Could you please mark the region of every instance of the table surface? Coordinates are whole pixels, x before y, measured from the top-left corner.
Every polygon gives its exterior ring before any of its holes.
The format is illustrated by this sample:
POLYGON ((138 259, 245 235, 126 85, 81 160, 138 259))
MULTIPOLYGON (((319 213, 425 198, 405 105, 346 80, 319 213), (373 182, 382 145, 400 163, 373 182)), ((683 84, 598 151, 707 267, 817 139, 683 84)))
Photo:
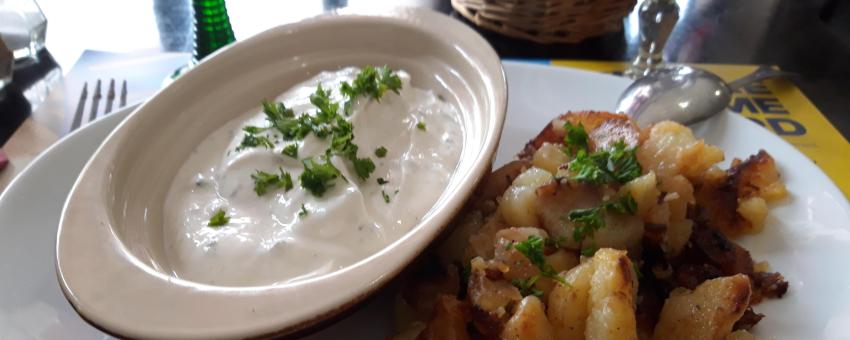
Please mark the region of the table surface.
MULTIPOLYGON (((846 113, 850 103, 850 1, 832 0, 765 0, 751 1, 729 0, 677 0, 680 7, 680 19, 665 49, 667 61, 685 63, 759 64, 775 65, 802 75, 795 83, 846 137, 850 134, 850 116, 846 113)), ((37 0, 48 19, 47 49, 64 72, 68 72, 84 50, 123 52, 150 50, 170 52, 191 50, 192 22, 189 0, 75 0, 37 0)), ((275 25, 297 21, 342 6, 386 7, 400 5, 429 7, 451 15, 459 20, 466 21, 451 9, 450 0, 326 0, 320 1, 230 0, 228 10, 237 39, 243 39, 275 25)), ((637 51, 638 36, 636 15, 632 14, 624 19, 624 30, 572 44, 543 45, 506 37, 491 31, 479 30, 503 58, 574 59, 623 61, 632 59, 637 51)), ((35 156, 59 137, 27 117, 28 112, 1 112, 0 128, 19 126, 4 147, 12 163, 9 169, 0 174, 0 190, 35 156)))

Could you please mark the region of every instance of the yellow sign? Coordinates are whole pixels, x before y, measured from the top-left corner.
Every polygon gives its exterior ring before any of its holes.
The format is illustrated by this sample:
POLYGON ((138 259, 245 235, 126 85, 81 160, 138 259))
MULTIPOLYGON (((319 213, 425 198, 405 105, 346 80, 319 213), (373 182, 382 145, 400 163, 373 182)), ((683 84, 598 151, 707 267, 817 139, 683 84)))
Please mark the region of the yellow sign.
MULTIPOLYGON (((833 180, 846 196, 850 198, 850 158, 845 156, 850 154, 850 144, 810 101, 803 93, 789 82, 768 80, 761 84, 754 84, 735 93, 730 104, 729 109, 761 125, 791 143, 815 162, 833 180)), ((601 72, 621 74, 628 64, 623 62, 605 62, 562 60, 552 60, 551 65, 578 68, 601 72)), ((755 70, 757 66, 747 65, 697 64, 697 66, 715 73, 727 81, 731 81, 755 70)))

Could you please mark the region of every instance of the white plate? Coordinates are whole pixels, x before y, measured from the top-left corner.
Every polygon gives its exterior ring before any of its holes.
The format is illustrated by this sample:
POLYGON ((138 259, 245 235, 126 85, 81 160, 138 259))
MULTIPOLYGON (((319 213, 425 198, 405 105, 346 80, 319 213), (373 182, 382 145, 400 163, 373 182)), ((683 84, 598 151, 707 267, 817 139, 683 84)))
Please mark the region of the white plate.
MULTIPOLYGON (((772 210, 765 233, 741 240, 757 260, 768 259, 774 269, 783 273, 790 283, 789 293, 783 299, 766 301, 755 308, 768 316, 755 328, 760 339, 850 339, 850 271, 844 270, 843 263, 850 255, 850 205, 833 183, 810 160, 784 141, 740 116, 728 113, 695 127, 696 134, 725 150, 728 162, 733 157, 744 157, 762 148, 770 152, 776 160, 793 197, 772 210)), ((127 112, 123 110, 101 120, 67 137, 52 147, 24 170, 0 198, 0 338, 87 339, 107 337, 81 320, 64 299, 55 280, 53 256, 56 227, 65 196, 83 165, 99 143, 127 112)), ((510 91, 509 110, 496 165, 506 162, 555 115, 567 110, 595 109, 611 110, 619 93, 630 83, 626 79, 584 71, 505 61, 510 91)), ((391 292, 384 292, 356 314, 309 338, 385 338, 391 331, 391 292)))

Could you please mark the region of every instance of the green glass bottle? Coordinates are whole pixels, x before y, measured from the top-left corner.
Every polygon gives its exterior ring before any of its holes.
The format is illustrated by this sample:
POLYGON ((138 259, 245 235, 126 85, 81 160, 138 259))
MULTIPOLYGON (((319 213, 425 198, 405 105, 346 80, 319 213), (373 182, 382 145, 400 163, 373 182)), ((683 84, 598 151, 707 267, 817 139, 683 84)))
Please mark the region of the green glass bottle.
POLYGON ((194 20, 194 49, 193 58, 196 63, 220 48, 235 41, 234 34, 230 22, 226 7, 225 0, 193 0, 194 20))

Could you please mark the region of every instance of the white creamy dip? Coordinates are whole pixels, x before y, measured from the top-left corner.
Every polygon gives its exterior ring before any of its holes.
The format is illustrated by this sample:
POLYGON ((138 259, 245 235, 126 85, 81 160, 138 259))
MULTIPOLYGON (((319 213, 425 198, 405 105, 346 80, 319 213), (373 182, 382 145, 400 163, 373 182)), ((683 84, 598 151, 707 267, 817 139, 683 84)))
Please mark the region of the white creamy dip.
MULTIPOLYGON (((458 110, 431 92, 411 87, 409 74, 398 70, 403 85, 398 95, 388 90, 378 102, 361 96, 354 104, 352 114, 347 118, 354 126, 354 143, 359 146, 358 157, 370 156, 377 168, 366 181, 358 178, 350 162, 335 155, 330 159, 343 175, 321 198, 300 187, 298 177, 303 171, 302 161, 280 154, 285 145, 299 143, 298 158, 323 155, 331 138, 321 139, 313 134, 300 141, 278 141, 274 149, 259 147, 236 150, 244 136, 243 126, 269 126, 264 113, 258 109, 240 116, 211 134, 195 148, 174 179, 164 205, 164 247, 169 267, 173 274, 184 279, 210 284, 240 286, 290 282, 328 273, 352 264, 375 253, 407 233, 427 212, 440 196, 459 160, 464 139, 458 110), (259 197, 250 176, 258 170, 279 174, 279 168, 292 174, 294 188, 287 192, 279 188, 259 197), (229 223, 220 227, 208 227, 209 218, 220 208, 230 217, 229 223), (388 151, 384 158, 376 157, 375 150, 383 145, 388 151), (389 181, 383 185, 376 183, 379 177, 389 181), (309 214, 299 217, 302 205, 309 214), (389 196, 390 202, 386 202, 382 192, 389 196)), ((360 70, 355 68, 348 68, 335 72, 325 72, 294 87, 277 98, 297 113, 315 114, 316 108, 308 101, 318 85, 332 90, 332 99, 341 103, 345 100, 339 90, 341 81, 351 82, 360 70)))

